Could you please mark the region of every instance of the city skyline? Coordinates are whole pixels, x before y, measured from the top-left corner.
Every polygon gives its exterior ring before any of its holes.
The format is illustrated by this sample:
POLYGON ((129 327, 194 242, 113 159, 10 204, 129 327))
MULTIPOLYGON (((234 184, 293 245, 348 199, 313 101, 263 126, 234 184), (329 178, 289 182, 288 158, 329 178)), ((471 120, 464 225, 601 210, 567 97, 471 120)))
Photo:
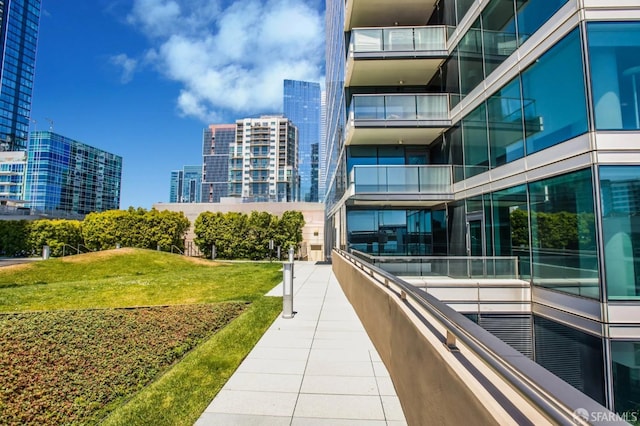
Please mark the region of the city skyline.
POLYGON ((185 164, 198 164, 201 160, 202 130, 210 124, 232 122, 239 118, 282 110, 282 81, 286 78, 323 82, 324 13, 323 2, 314 0, 294 2, 283 0, 253 2, 251 8, 243 2, 175 1, 136 0, 132 3, 99 1, 87 3, 81 2, 42 4, 30 130, 52 130, 124 157, 121 208, 132 206, 150 208, 153 203, 167 201, 168 193, 166 184, 169 173, 185 164), (251 28, 260 29, 260 38, 237 32, 236 24, 240 18, 245 22, 255 22, 251 28), (277 61, 271 56, 274 49, 284 52, 277 61), (294 21, 297 25, 283 25, 294 21))

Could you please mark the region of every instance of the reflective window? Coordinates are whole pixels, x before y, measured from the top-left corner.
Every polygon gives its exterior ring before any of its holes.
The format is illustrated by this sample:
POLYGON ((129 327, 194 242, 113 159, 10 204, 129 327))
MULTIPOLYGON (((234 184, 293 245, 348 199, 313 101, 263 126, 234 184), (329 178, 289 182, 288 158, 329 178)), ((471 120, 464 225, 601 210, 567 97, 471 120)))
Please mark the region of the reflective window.
POLYGON ((471 6, 474 2, 474 0, 457 0, 456 3, 456 11, 458 23, 462 20, 465 14, 467 13, 471 6))
POLYGON ((526 41, 543 24, 565 4, 569 1, 567 0, 516 0, 519 42, 520 45, 526 41))
POLYGON ((581 134, 588 130, 588 120, 587 116, 583 66, 579 30, 576 29, 542 56, 522 74, 523 101, 524 105, 527 154, 533 153, 581 134))
POLYGON ((592 180, 590 168, 580 171, 536 182, 529 184, 531 211, 531 230, 533 265, 533 284, 594 299, 599 299, 599 279, 592 180))
POLYGON ((462 120, 463 129, 464 149, 465 179, 485 171, 489 169, 488 150, 488 143, 486 109, 484 102, 462 120))
POLYGON ((509 56, 516 50, 517 46, 514 5, 513 1, 495 0, 491 0, 482 12, 482 27, 485 61, 485 75, 489 75, 494 70, 509 56))
POLYGON ((640 299, 640 166, 600 166, 600 192, 603 216, 602 220, 605 267, 608 298, 616 300, 623 299, 640 299))
POLYGON ((613 377, 614 410, 623 416, 625 412, 633 412, 637 415, 640 408, 640 342, 623 342, 611 341, 611 350, 613 377))
POLYGON ((524 156, 523 135, 522 110, 520 83, 519 77, 517 77, 488 99, 487 103, 491 160, 491 166, 496 167, 518 159, 524 156))
POLYGON ((587 25, 591 78, 595 116, 595 125, 598 130, 640 130, 640 22, 592 22, 587 25))
POLYGON ((480 26, 480 21, 478 18, 462 39, 458 46, 460 75, 465 77, 461 79, 460 86, 460 92, 463 97, 472 91, 484 78, 482 54, 482 36, 480 26))
POLYGON ((528 219, 527 193, 525 185, 517 186, 492 193, 493 247, 495 256, 518 256, 520 276, 524 279, 530 276, 529 226, 528 219))

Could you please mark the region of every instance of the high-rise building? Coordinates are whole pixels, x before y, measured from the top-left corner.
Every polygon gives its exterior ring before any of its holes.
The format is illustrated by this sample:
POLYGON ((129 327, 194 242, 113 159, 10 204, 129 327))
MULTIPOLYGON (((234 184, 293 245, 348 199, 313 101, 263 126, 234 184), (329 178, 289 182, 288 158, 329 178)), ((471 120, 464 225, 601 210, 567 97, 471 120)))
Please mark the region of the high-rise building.
MULTIPOLYGON (((462 256, 466 259, 516 257, 519 278, 531 283, 531 311, 510 312, 508 305, 500 305, 500 314, 511 319, 500 326, 525 324, 521 331, 532 343, 529 357, 600 403, 621 413, 640 407, 640 192, 640 3, 611 0, 578 1, 560 0, 449 0, 405 1, 327 0, 326 129, 327 247, 354 249, 370 256, 462 256)), ((495 314, 470 310, 459 304, 455 307, 482 325, 495 314)))
POLYGON ((305 202, 318 202, 317 176, 318 172, 318 163, 313 161, 314 145, 318 145, 320 141, 321 95, 319 83, 293 80, 284 80, 284 116, 290 119, 298 129, 298 187, 294 196, 297 200, 305 202))
POLYGON ((326 103, 326 93, 323 89, 321 93, 321 113, 320 136, 319 156, 318 177, 318 193, 319 201, 324 201, 327 171, 326 150, 326 116, 327 112, 326 103))
POLYGON ((172 170, 170 176, 170 188, 169 203, 178 203, 182 202, 182 198, 183 170, 172 170))
POLYGON ((31 133, 27 152, 25 198, 34 213, 70 214, 84 214, 115 209, 119 209, 122 171, 122 157, 90 146, 49 131, 37 131, 31 133))
POLYGON ((18 151, 25 150, 27 146, 36 55, 37 38, 38 34, 41 0, 0 0, 0 151, 18 151))
POLYGON ((259 118, 249 118, 236 120, 236 140, 230 147, 229 178, 229 196, 241 198, 244 202, 263 202, 267 201, 290 202, 295 201, 295 185, 297 181, 297 173, 298 131, 296 127, 289 119, 282 116, 266 115, 259 118))
POLYGON ((22 200, 24 193, 24 181, 27 157, 25 151, 7 151, 5 152, 0 152, 0 198, 11 200, 22 200))
POLYGON ((170 183, 170 203, 199 203, 201 200, 202 166, 198 165, 185 165, 182 170, 176 170, 171 172, 170 183))
POLYGON ((235 140, 236 124, 222 124, 218 125, 211 125, 203 131, 203 166, 202 187, 201 202, 220 202, 220 197, 228 197, 229 185, 229 150, 230 146, 235 140))

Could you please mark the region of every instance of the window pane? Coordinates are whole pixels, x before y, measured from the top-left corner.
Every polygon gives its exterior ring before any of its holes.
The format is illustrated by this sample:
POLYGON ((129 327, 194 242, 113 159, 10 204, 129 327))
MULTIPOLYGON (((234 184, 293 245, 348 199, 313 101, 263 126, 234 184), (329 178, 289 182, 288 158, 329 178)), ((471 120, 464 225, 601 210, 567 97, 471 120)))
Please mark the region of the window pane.
POLYGON ((490 97, 487 103, 488 113, 490 146, 491 156, 491 166, 496 167, 523 157, 524 153, 523 140, 522 107, 520 87, 520 79, 517 77, 499 91, 490 97))
POLYGON ((527 144, 527 154, 533 153, 581 134, 588 130, 583 67, 579 30, 576 29, 547 52, 522 74, 522 78, 527 144))
POLYGON ((459 55, 460 75, 465 77, 461 79, 460 88, 462 98, 469 93, 484 79, 482 55, 482 36, 480 28, 480 22, 478 18, 459 43, 458 49, 459 55))
POLYGON ((632 412, 637 416, 640 405, 640 342, 622 342, 612 341, 611 345, 614 397, 614 410, 622 415, 626 412, 632 412))
POLYGON ((483 103, 462 120, 463 126, 465 174, 465 179, 485 171, 489 169, 487 127, 486 108, 484 103, 483 103))
POLYGON ((493 247, 495 256, 518 256, 520 276, 524 279, 530 276, 529 226, 528 221, 528 212, 526 188, 523 184, 509 189, 499 191, 492 193, 493 223, 493 247))
POLYGON ((485 75, 487 76, 494 70, 509 56, 514 52, 517 47, 516 37, 514 4, 512 1, 496 0, 491 0, 482 12, 482 27, 484 47, 485 63, 485 75))
POLYGON ((599 282, 593 192, 590 168, 572 173, 536 182, 530 184, 531 224, 533 263, 533 284, 594 299, 599 299, 599 282))
POLYGON ((591 77, 595 115, 595 122, 597 130, 640 130, 640 23, 636 22, 625 23, 621 22, 611 23, 593 22, 587 24, 591 77))
POLYGON ((524 43, 543 24, 569 0, 516 0, 517 10, 517 17, 519 37, 519 44, 524 43))
POLYGON ((640 166, 600 166, 600 191, 603 215, 602 224, 603 229, 604 253, 607 289, 609 299, 640 299, 640 166))

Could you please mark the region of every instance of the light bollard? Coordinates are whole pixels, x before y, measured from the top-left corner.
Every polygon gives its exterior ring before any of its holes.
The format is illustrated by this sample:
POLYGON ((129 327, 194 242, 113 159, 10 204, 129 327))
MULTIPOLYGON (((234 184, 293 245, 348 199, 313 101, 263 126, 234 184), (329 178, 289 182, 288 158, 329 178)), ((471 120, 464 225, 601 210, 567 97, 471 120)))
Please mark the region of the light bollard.
POLYGON ((43 260, 46 260, 50 258, 50 248, 48 245, 44 245, 42 251, 42 256, 43 260))
POLYGON ((288 252, 289 260, 289 262, 293 263, 294 261, 294 248, 295 247, 291 246, 288 252))
POLYGON ((282 318, 293 318, 294 314, 293 309, 293 263, 283 263, 283 311, 282 318))
POLYGON ((214 260, 215 260, 216 256, 216 246, 214 245, 212 245, 212 254, 211 259, 214 260))

